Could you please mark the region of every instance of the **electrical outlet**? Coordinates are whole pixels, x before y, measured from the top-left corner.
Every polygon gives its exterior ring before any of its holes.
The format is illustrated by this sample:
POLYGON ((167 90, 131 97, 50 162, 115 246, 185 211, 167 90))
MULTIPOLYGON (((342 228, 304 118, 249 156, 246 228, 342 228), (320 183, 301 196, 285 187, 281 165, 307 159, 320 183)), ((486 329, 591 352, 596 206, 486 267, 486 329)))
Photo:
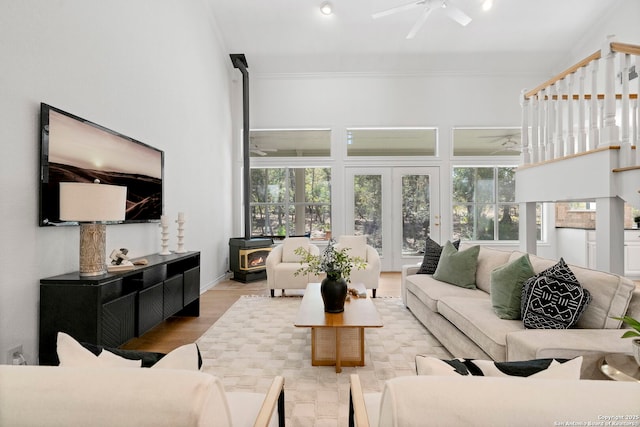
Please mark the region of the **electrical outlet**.
POLYGON ((7 353, 7 364, 12 365, 14 364, 14 360, 20 361, 16 364, 23 364, 24 358, 23 347, 24 346, 20 345, 10 349, 7 353))

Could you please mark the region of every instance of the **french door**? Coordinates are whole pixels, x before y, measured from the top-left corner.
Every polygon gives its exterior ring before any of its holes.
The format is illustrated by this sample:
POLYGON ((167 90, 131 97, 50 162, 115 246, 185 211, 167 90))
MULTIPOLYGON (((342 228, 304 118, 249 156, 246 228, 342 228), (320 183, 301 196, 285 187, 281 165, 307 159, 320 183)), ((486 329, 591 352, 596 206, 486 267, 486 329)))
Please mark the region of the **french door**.
POLYGON ((422 259, 426 236, 430 235, 436 241, 440 242, 439 167, 384 167, 382 168, 347 168, 346 227, 347 234, 363 234, 367 236, 369 244, 375 247, 380 253, 383 271, 400 271, 403 265, 417 262, 422 259))

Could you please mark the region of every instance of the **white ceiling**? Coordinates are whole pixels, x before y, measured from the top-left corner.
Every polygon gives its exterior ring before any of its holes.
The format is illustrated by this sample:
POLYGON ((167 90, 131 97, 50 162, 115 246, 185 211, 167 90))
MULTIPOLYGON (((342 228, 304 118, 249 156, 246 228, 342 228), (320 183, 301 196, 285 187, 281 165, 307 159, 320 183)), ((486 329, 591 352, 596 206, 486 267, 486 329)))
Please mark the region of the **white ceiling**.
POLYGON ((420 15, 421 7, 373 20, 372 13, 407 3, 407 0, 332 0, 334 15, 323 16, 318 9, 323 0, 209 0, 225 48, 231 53, 245 53, 250 69, 263 73, 302 72, 411 72, 437 68, 450 70, 456 67, 467 67, 483 58, 495 62, 495 68, 528 66, 528 59, 546 54, 550 61, 556 61, 567 55, 578 42, 595 27, 603 16, 615 12, 616 0, 494 0, 494 7, 488 12, 481 11, 482 0, 449 0, 473 19, 465 28, 450 19, 440 10, 434 11, 414 39, 408 41, 405 37, 420 15))

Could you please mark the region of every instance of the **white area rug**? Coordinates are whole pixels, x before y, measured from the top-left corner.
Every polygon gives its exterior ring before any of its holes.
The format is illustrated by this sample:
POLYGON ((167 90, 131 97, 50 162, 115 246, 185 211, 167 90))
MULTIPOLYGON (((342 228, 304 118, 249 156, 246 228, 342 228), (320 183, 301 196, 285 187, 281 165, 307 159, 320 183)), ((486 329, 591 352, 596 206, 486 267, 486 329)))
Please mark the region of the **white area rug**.
POLYGON ((297 297, 265 297, 243 296, 197 341, 203 357, 203 370, 221 378, 228 391, 249 391, 266 392, 274 376, 281 375, 285 377, 285 406, 287 426, 346 426, 348 421, 349 377, 351 373, 359 374, 365 392, 381 391, 385 380, 396 376, 415 375, 415 354, 428 354, 443 358, 451 358, 450 354, 414 317, 403 305, 399 298, 379 298, 373 299, 385 327, 365 329, 365 367, 343 367, 342 373, 336 374, 334 366, 320 367, 311 367, 311 333, 309 328, 297 328, 293 326, 301 299, 297 297))

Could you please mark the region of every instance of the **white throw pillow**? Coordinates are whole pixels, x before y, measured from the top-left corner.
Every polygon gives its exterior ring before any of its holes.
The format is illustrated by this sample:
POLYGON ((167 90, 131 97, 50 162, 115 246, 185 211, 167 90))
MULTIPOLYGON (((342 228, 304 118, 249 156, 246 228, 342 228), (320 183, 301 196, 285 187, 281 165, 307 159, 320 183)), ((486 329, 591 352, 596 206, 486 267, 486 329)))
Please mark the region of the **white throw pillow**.
POLYGON ((132 360, 124 358, 104 350, 97 356, 87 349, 82 346, 79 342, 69 335, 60 331, 57 335, 57 354, 60 362, 59 366, 68 367, 142 367, 142 360, 132 360))
POLYGON ((179 347, 168 353, 152 366, 151 369, 157 368, 158 369, 181 369, 199 371, 199 352, 196 343, 191 343, 179 347))

